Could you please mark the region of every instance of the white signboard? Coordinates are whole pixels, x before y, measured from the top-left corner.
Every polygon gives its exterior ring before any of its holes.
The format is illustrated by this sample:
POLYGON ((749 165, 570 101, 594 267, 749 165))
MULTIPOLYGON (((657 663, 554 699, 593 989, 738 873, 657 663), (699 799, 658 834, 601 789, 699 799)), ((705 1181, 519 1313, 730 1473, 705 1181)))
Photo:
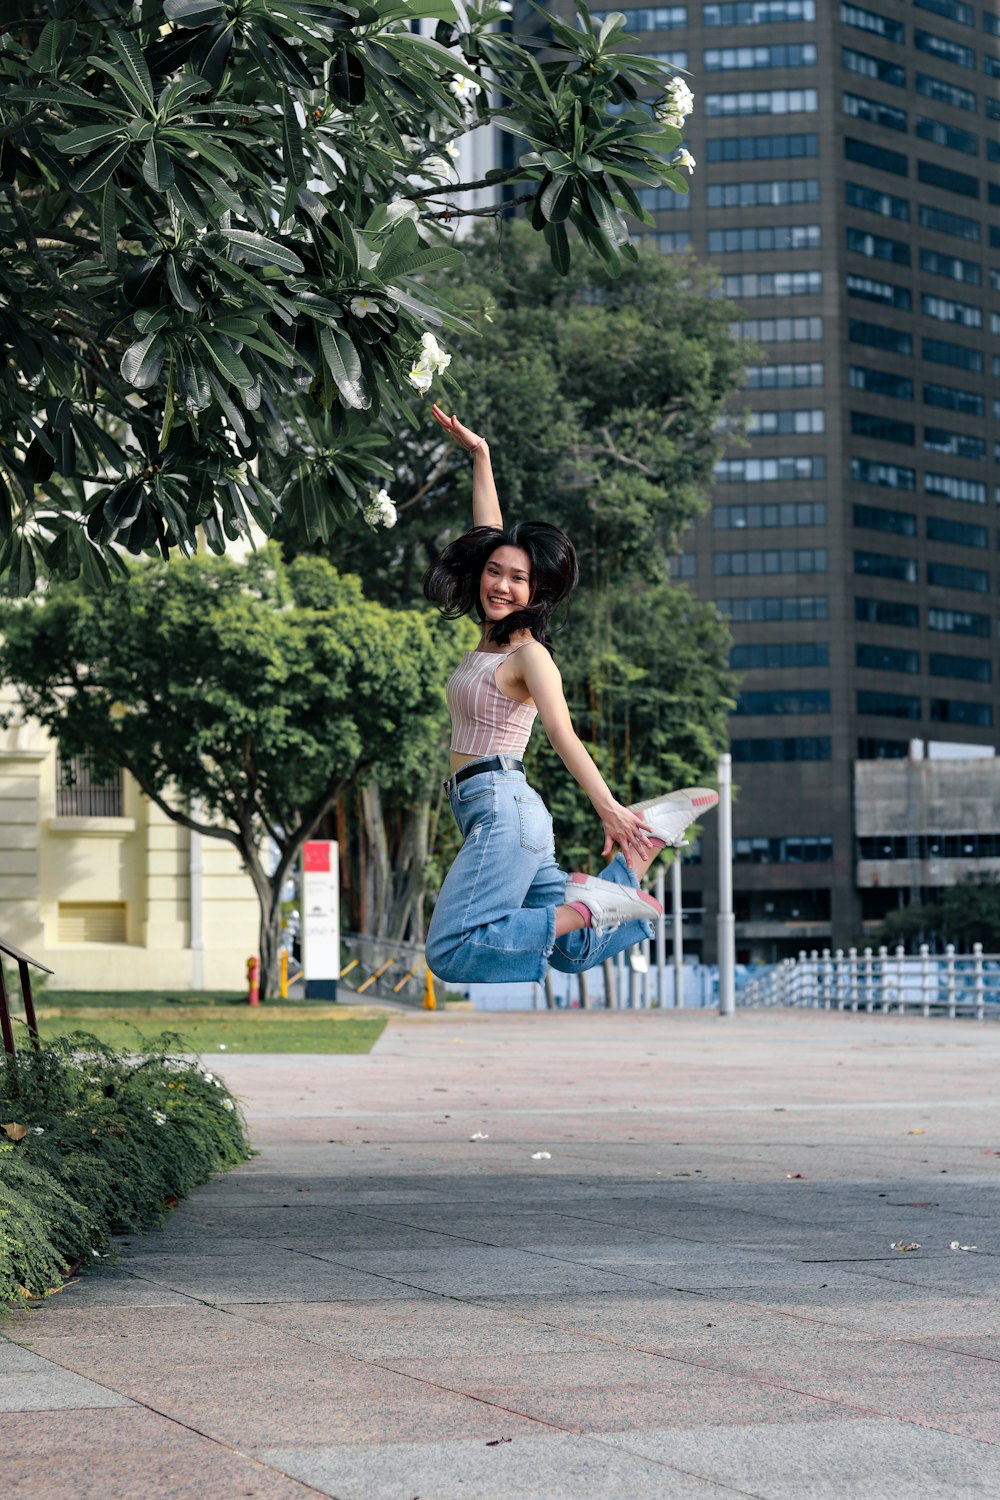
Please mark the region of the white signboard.
POLYGON ((339 850, 336 841, 317 840, 305 842, 303 854, 301 906, 302 918, 302 956, 306 998, 336 1000, 340 963, 339 901, 339 850))

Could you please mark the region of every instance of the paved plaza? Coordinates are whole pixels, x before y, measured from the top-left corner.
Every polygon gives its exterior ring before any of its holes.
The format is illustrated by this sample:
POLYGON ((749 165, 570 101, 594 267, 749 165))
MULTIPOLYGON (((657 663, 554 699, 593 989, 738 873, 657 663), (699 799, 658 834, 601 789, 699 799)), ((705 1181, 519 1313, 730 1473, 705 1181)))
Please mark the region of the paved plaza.
POLYGON ((889 1500, 1000 1495, 1000 1027, 987 1023, 807 1013, 566 1013, 396 1016, 370 1056, 212 1058, 244 1101, 259 1155, 182 1203, 161 1231, 126 1240, 119 1266, 95 1270, 29 1315, 11 1318, 0 1341, 0 1495, 33 1500, 307 1500, 726 1500, 889 1500))

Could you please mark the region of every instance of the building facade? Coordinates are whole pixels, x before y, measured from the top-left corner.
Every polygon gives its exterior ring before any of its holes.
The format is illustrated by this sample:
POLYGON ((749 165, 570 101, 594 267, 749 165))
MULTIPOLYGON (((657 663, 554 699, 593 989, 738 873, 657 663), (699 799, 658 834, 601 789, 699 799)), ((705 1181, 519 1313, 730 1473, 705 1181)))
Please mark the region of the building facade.
MULTIPOLYGON (((697 99, 685 140, 697 162, 689 197, 645 189, 656 229, 644 230, 665 254, 692 252, 718 266, 723 294, 740 310, 734 329, 760 350, 748 363, 749 445, 733 446, 718 466, 711 513, 683 543, 676 573, 701 597, 713 599, 731 620, 741 692, 733 722, 736 943, 741 961, 773 960, 806 946, 847 946, 910 891, 906 879, 876 888, 858 883, 854 763, 906 757, 914 737, 987 746, 994 743, 998 654, 1000 439, 1000 5, 952 0, 742 0, 738 3, 686 3, 619 7, 635 49, 687 70, 697 99)), ((696 882, 703 886, 705 955, 712 958, 715 850, 710 819, 696 882)))
POLYGON ((0 934, 54 970, 53 988, 69 990, 239 991, 246 983, 246 959, 257 951, 258 907, 252 884, 231 844, 189 833, 162 814, 127 776, 95 785, 82 765, 61 758, 55 745, 33 724, 24 724, 0 734, 0 934))

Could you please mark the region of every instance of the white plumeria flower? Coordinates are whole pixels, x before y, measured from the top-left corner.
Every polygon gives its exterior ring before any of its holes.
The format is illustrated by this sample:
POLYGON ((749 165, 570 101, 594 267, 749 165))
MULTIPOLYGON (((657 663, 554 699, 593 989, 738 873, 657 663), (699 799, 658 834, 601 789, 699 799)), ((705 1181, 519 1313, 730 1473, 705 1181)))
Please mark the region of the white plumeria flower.
POLYGON ((672 160, 671 165, 680 168, 686 168, 691 174, 697 165, 695 159, 687 148, 681 148, 672 160))
POLYGON ((481 91, 481 85, 463 75, 454 75, 448 86, 449 90, 460 104, 464 107, 470 105, 481 91))
POLYGON ((436 180, 446 180, 451 177, 453 170, 452 163, 442 155, 436 155, 426 159, 418 170, 420 176, 426 177, 436 180))
POLYGON ((371 492, 369 503, 362 514, 366 523, 375 528, 380 524, 389 530, 396 524, 397 512, 387 490, 382 489, 377 492, 371 492))
POLYGON ((355 296, 349 304, 350 311, 355 317, 364 318, 368 314, 380 310, 377 302, 365 296, 355 296))
POLYGON ((37 1135, 41 1135, 45 1133, 44 1128, 39 1126, 31 1127, 31 1133, 37 1135))
POLYGON ((412 365, 407 377, 412 385, 421 393, 425 393, 430 389, 433 379, 433 371, 421 360, 412 365))
POLYGON ((454 141, 449 141, 443 145, 442 150, 446 155, 454 161, 458 159, 460 152, 459 145, 454 141))
POLYGON ((167 1118, 165 1114, 159 1111, 151 1111, 154 1121, 157 1126, 161 1126, 165 1125, 167 1118))
POLYGON ((214 1075, 209 1072, 204 1073, 204 1081, 207 1083, 214 1083, 215 1081, 214 1075))
POLYGON ((496 8, 503 14, 509 14, 513 11, 513 6, 510 0, 496 0, 496 8))
POLYGON ((419 359, 428 365, 434 373, 442 373, 451 364, 451 356, 440 347, 433 333, 424 332, 421 342, 423 351, 419 359))
POLYGON ((695 96, 684 80, 680 78, 674 78, 664 91, 664 100, 656 112, 656 117, 661 123, 681 128, 693 109, 695 96))
POLYGON ((228 1097, 223 1099, 222 1103, 224 1108, 228 1111, 234 1111, 234 1106, 233 1101, 228 1097))

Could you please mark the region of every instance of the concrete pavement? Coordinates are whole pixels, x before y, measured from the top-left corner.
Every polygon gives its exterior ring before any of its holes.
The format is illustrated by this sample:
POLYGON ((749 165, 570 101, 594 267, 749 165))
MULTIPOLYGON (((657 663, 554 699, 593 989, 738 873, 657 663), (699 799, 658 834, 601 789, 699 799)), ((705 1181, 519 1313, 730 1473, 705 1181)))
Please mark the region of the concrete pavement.
POLYGON ((98 1270, 8 1326, 0 1348, 0 1494, 31 1500, 228 1500, 331 1496, 341 1500, 715 1500, 742 1495, 774 1500, 931 1500, 1000 1495, 1000 1029, 991 1024, 812 1013, 567 1013, 401 1016, 368 1057, 214 1056, 211 1061, 244 1099, 260 1155, 182 1203, 162 1231, 128 1240, 119 1267, 98 1270))

